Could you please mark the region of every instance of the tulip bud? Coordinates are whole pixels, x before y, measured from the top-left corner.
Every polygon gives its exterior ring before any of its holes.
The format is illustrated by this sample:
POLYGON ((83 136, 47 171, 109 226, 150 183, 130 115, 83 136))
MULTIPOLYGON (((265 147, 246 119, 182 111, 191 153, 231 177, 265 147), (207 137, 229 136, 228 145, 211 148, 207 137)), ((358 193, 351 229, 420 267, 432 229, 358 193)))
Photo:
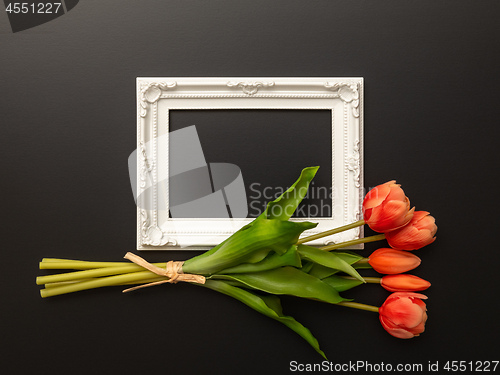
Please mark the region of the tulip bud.
POLYGON ((425 331, 425 323, 427 319, 426 305, 421 299, 427 299, 426 295, 408 292, 397 292, 390 295, 379 309, 379 318, 384 329, 393 336, 405 339, 412 338, 425 331))
POLYGON ((431 286, 430 282, 416 276, 407 274, 397 274, 395 275, 387 275, 381 278, 381 283, 382 287, 389 291, 394 292, 412 292, 425 290, 431 286))
POLYGON ((390 246, 395 249, 404 250, 414 250, 419 249, 435 241, 434 235, 437 231, 437 227, 435 223, 435 219, 427 211, 415 211, 412 220, 407 225, 397 230, 386 233, 386 238, 390 246))
POLYGON ((380 248, 372 253, 369 257, 369 264, 378 272, 384 274, 397 274, 406 272, 419 266, 421 262, 420 258, 411 253, 403 251, 387 248, 380 248))
POLYGON ((374 231, 382 233, 388 232, 402 227, 410 221, 413 215, 414 208, 410 210, 410 203, 402 188, 393 180, 372 189, 367 193, 363 202, 363 215, 365 223, 374 231))

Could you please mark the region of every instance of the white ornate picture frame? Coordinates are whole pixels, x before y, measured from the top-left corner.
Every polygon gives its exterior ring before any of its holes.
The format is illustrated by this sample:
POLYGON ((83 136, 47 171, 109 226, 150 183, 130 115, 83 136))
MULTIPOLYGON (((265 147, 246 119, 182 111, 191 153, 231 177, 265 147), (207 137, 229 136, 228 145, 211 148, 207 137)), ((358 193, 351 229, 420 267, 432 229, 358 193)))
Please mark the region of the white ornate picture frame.
MULTIPOLYGON (((171 77, 139 78, 137 83, 137 250, 154 250, 207 249, 221 242, 253 219, 189 218, 170 218, 168 212, 168 181, 163 187, 163 192, 158 191, 157 182, 160 175, 168 175, 168 150, 163 150, 163 157, 159 158, 158 137, 169 137, 169 110, 244 109, 281 109, 326 110, 331 111, 332 171, 332 217, 290 219, 298 221, 308 220, 319 223, 317 227, 303 234, 310 235, 359 220, 361 215, 361 205, 364 194, 363 187, 363 78, 306 77, 302 78, 262 78, 250 77, 194 78, 171 77), (166 209, 158 209, 159 194, 166 195, 166 209), (150 194, 142 194, 149 189, 150 194)), ((309 243, 318 246, 355 239, 362 235, 360 227, 309 243)))

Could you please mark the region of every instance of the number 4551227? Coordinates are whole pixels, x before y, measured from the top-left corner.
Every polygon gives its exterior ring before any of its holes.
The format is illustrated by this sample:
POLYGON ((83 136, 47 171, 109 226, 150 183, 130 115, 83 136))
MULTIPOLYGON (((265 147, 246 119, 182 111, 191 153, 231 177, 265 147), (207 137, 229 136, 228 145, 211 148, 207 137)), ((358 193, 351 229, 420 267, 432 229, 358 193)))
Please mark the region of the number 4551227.
POLYGON ((447 361, 444 366, 443 369, 447 371, 458 372, 466 372, 464 371, 473 372, 480 371, 482 372, 495 371, 500 361, 447 361))
POLYGON ((7 13, 22 14, 46 14, 57 13, 64 10, 61 7, 63 3, 52 3, 48 2, 48 3, 43 2, 31 3, 22 3, 12 2, 7 4, 6 11, 7 13))

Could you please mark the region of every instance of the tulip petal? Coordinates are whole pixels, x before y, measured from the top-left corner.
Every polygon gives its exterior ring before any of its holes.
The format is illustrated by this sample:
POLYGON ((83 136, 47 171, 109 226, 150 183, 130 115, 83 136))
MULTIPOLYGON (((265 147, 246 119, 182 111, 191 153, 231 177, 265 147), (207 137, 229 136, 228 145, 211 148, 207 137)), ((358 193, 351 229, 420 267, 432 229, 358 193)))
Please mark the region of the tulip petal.
POLYGON ((414 337, 414 334, 404 329, 398 327, 384 316, 380 314, 380 320, 383 327, 388 333, 395 337, 403 339, 409 339, 414 337))
POLYGON ((387 315, 389 315, 392 322, 399 326, 403 326, 407 328, 414 328, 422 322, 424 310, 423 312, 419 305, 414 304, 410 299, 406 298, 401 298, 394 301, 388 306, 388 310, 387 315))
POLYGON ((370 218, 365 220, 372 230, 379 232, 388 232, 399 228, 407 224, 411 219, 413 215, 413 211, 408 211, 409 207, 409 200, 405 201, 389 201, 373 209, 370 218))
POLYGON ((406 197, 404 192, 402 188, 401 188, 399 184, 393 184, 391 185, 390 186, 390 192, 387 197, 386 199, 387 201, 394 200, 404 201, 406 197))
POLYGON ((404 227, 399 231, 395 232, 390 232, 386 233, 386 238, 390 246, 395 249, 404 250, 416 250, 428 245, 436 240, 435 238, 430 230, 426 229, 422 229, 420 230, 413 226, 411 227, 404 227))
POLYGON ((424 312, 423 318, 421 323, 415 327, 408 330, 417 336, 421 333, 423 333, 425 329, 425 324, 427 320, 428 317, 426 312, 424 312))
MULTIPOLYGON (((435 238, 430 230, 426 229, 422 229, 422 230, 416 232, 412 231, 409 239, 411 242, 426 246, 427 245, 433 242, 434 242, 435 238)), ((420 246, 418 247, 422 247, 424 246, 420 246)))
POLYGON ((415 298, 415 302, 416 301, 419 299, 428 299, 428 297, 423 294, 419 293, 409 292, 396 292, 398 293, 393 293, 387 298, 397 298, 406 297, 415 298))
POLYGON ((400 226, 405 224, 412 218, 408 218, 401 215, 408 210, 409 206, 409 201, 401 201, 391 200, 384 204, 384 213, 386 217, 386 220, 391 220, 397 222, 400 226), (397 219, 401 217, 400 221, 397 219))
POLYGON ((416 222, 420 221, 422 219, 430 214, 429 212, 425 211, 415 211, 413 221, 416 222))
POLYGON ((429 288, 431 284, 426 280, 420 278, 416 276, 407 274, 397 274, 395 275, 387 275, 383 277, 381 281, 381 285, 387 290, 394 292, 401 291, 420 291, 429 288))
POLYGON ((411 253, 387 248, 381 248, 372 253, 369 257, 369 263, 373 268, 376 271, 383 274, 397 274, 409 271, 419 266, 421 262, 420 258, 411 253))
POLYGON ((391 190, 389 186, 397 181, 393 180, 377 186, 369 191, 366 195, 363 204, 363 209, 367 209, 375 207, 379 205, 386 199, 389 194, 391 190))
POLYGON ((417 336, 425 331, 425 322, 423 319, 422 322, 420 324, 413 328, 410 328, 407 330, 416 336, 417 336))
POLYGON ((434 226, 431 230, 431 235, 434 236, 435 236, 436 233, 438 229, 437 225, 434 224, 434 226))
POLYGON ((372 208, 368 209, 364 209, 363 207, 363 219, 364 219, 366 223, 371 222, 371 217, 373 213, 373 209, 372 208))
POLYGON ((425 312, 427 309, 425 302, 418 298, 411 298, 412 302, 413 303, 417 305, 425 312))

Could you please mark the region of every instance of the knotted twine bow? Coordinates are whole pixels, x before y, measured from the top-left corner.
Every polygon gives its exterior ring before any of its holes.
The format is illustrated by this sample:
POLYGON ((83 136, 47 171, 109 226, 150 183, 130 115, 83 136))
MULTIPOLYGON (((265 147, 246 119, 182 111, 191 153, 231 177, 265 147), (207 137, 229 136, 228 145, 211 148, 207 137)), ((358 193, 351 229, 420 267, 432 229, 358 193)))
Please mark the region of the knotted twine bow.
POLYGON ((192 274, 184 274, 182 270, 183 261, 171 261, 167 262, 166 269, 163 269, 148 262, 144 259, 128 251, 124 258, 129 260, 138 265, 160 276, 168 277, 168 279, 144 284, 123 290, 123 293, 146 287, 158 285, 165 283, 176 283, 179 281, 199 283, 204 284, 206 280, 204 276, 192 274))

